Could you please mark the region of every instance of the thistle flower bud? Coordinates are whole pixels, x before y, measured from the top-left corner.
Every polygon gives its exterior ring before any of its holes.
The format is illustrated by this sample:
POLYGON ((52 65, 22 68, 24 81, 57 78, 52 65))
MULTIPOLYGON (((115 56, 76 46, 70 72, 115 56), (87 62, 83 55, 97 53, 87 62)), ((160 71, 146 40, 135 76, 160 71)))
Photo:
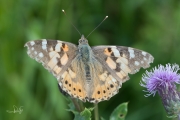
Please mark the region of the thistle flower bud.
POLYGON ((179 67, 177 64, 172 65, 168 64, 166 64, 166 66, 159 65, 156 69, 156 67, 149 72, 147 70, 145 74, 144 73, 140 85, 146 88, 148 93, 146 96, 155 95, 156 93, 157 92, 161 98, 162 102, 167 113, 170 117, 176 117, 180 115, 180 93, 177 91, 176 84, 180 84, 180 74, 177 73, 180 68, 179 67))

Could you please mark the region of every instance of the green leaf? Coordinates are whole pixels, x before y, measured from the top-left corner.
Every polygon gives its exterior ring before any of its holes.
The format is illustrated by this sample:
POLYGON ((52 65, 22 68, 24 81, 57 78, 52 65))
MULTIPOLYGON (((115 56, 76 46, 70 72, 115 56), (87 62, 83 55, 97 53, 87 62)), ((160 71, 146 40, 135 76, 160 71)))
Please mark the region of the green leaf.
POLYGON ((115 108, 113 112, 111 113, 110 120, 125 120, 125 116, 126 116, 128 109, 127 111, 127 107, 128 103, 126 102, 127 103, 123 103, 119 105, 119 106, 115 108))
POLYGON ((101 120, 105 120, 102 116, 101 119, 101 120))
POLYGON ((92 112, 94 108, 85 108, 83 111, 79 113, 75 108, 74 104, 72 102, 68 105, 69 107, 70 108, 66 110, 73 112, 74 116, 75 114, 74 120, 91 120, 91 114, 92 116, 91 112, 91 110, 92 112))
MULTIPOLYGON (((88 108, 90 109, 85 108, 84 111, 83 110, 80 114, 83 118, 83 120, 91 120, 91 111, 95 108, 88 108)), ((78 119, 77 118, 77 120, 78 120, 78 119)))

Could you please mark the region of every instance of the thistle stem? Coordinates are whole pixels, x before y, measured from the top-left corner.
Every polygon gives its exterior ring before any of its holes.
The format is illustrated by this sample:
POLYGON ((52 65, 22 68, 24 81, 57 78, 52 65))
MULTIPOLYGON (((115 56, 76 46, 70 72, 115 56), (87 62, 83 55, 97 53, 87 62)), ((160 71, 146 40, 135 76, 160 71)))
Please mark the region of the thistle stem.
POLYGON ((79 100, 79 104, 81 112, 85 109, 84 108, 83 101, 82 103, 79 99, 78 102, 79 100))
POLYGON ((95 120, 99 120, 98 105, 98 103, 95 103, 94 106, 94 112, 95 120))
POLYGON ((71 98, 72 101, 75 107, 78 112, 81 112, 81 108, 79 104, 76 99, 77 98, 71 98))

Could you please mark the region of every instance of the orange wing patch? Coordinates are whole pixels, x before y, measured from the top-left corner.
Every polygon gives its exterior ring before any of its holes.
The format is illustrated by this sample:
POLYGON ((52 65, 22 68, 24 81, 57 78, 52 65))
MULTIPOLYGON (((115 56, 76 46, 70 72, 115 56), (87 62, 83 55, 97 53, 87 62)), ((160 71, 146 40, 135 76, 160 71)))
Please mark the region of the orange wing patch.
POLYGON ((116 69, 116 62, 114 61, 109 57, 107 57, 106 62, 108 66, 112 69, 116 69))
POLYGON ((65 65, 68 61, 68 57, 66 53, 64 53, 64 54, 60 60, 62 65, 65 65))
POLYGON ((104 50, 104 54, 108 56, 112 56, 111 55, 113 51, 111 49, 107 48, 104 50))
MULTIPOLYGON (((90 96, 89 102, 96 103, 101 101, 110 99, 110 97, 111 97, 116 94, 117 94, 119 87, 121 87, 121 83, 118 83, 118 81, 110 75, 108 75, 105 80, 103 84, 98 84, 95 88, 93 92, 91 98, 90 96)), ((102 77, 100 76, 99 76, 100 78, 102 77)))
POLYGON ((63 51, 66 52, 69 50, 69 49, 67 45, 63 43, 62 46, 63 51))
POLYGON ((58 81, 61 88, 71 96, 71 97, 78 98, 83 101, 85 102, 86 95, 86 91, 85 90, 83 85, 82 87, 82 84, 78 82, 75 82, 71 79, 77 75, 71 70, 67 70, 69 71, 65 71, 62 75, 59 81, 58 81))
POLYGON ((102 90, 100 85, 96 85, 98 86, 96 87, 92 96, 92 98, 96 99, 94 100, 97 101, 101 101, 102 97, 102 90))

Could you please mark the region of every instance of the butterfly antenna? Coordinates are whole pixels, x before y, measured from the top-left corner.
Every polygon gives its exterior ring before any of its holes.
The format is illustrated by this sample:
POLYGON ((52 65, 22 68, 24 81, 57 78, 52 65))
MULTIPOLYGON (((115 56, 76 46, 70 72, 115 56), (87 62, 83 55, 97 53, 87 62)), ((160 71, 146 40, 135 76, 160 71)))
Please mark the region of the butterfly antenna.
MULTIPOLYGON (((71 24, 76 30, 80 35, 81 37, 81 33, 79 31, 69 19, 68 20, 71 24)), ((62 11, 65 15, 67 17, 65 10, 62 9, 62 11)))
POLYGON ((93 30, 92 31, 92 32, 91 31, 87 37, 86 37, 87 39, 89 35, 99 27, 108 17, 109 16, 106 16, 97 27, 93 30))

